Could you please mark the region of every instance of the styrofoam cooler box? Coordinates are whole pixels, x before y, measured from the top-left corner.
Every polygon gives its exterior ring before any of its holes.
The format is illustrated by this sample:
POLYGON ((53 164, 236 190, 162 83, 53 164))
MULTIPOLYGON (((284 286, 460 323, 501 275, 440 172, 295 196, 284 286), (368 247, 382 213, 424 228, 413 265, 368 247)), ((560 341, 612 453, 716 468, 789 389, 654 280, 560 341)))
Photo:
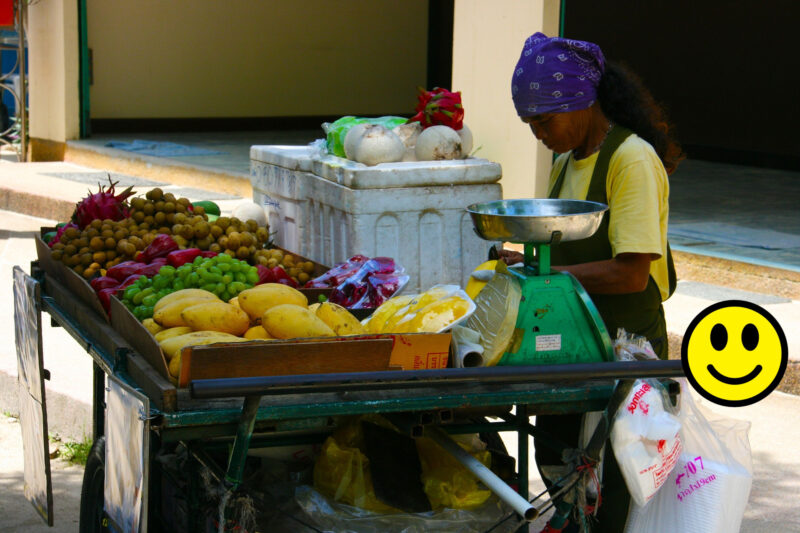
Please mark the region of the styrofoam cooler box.
POLYGON ((320 263, 332 266, 356 254, 391 257, 404 266, 410 279, 404 293, 418 292, 438 283, 451 283, 464 286, 469 275, 477 265, 486 260, 490 243, 477 237, 465 207, 473 203, 502 199, 500 165, 484 159, 470 158, 462 160, 391 163, 369 166, 328 155, 322 155, 310 146, 269 146, 251 146, 251 179, 254 201, 267 209, 271 233, 276 244, 320 263))

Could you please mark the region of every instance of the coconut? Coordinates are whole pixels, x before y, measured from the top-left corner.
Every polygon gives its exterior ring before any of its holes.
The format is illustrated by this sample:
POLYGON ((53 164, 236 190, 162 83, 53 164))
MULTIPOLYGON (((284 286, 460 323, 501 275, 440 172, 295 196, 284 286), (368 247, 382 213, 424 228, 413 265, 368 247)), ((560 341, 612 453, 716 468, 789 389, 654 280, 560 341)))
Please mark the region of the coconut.
POLYGON ((251 202, 248 202, 237 205, 232 212, 232 216, 244 221, 251 220, 255 220, 260 227, 267 226, 267 217, 264 209, 261 205, 251 202))
POLYGON ((467 124, 462 124, 462 129, 456 131, 461 139, 461 148, 462 154, 464 158, 469 157, 469 155, 472 151, 473 145, 473 136, 471 130, 465 125, 467 124))
POLYGON ((436 125, 427 128, 421 132, 417 139, 415 153, 418 161, 442 160, 459 159, 462 155, 462 143, 461 138, 457 132, 448 126, 436 125))
POLYGON ((348 158, 367 165, 375 165, 380 163, 400 161, 405 153, 405 146, 398 136, 381 124, 367 124, 359 136, 357 131, 353 138, 348 142, 352 129, 345 138, 345 148, 348 158), (347 152, 348 143, 351 151, 347 152))
POLYGON ((418 136, 423 130, 422 125, 417 121, 409 123, 402 124, 393 128, 392 132, 396 134, 402 141, 405 147, 405 152, 403 156, 402 161, 406 162, 411 161, 416 161, 415 148, 418 136))
POLYGON ((358 124, 351 127, 347 132, 344 139, 343 146, 347 159, 355 160, 355 153, 356 147, 364 133, 365 128, 370 124, 364 123, 358 124))

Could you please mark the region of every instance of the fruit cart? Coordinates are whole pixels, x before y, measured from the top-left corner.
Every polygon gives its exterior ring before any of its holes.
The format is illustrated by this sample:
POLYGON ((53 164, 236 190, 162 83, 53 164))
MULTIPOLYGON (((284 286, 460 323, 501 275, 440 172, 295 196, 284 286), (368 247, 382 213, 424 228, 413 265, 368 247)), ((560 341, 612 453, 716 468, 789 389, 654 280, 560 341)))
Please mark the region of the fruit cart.
MULTIPOLYGON (((34 261, 30 275, 16 267, 14 285, 20 377, 21 415, 26 452, 26 496, 51 525, 54 521, 46 442, 47 428, 41 333, 41 310, 71 335, 94 360, 93 445, 84 476, 81 503, 81 531, 209 531, 244 530, 234 502, 249 501, 250 518, 260 525, 278 519, 293 520, 291 531, 321 531, 299 516, 292 516, 276 502, 275 495, 251 489, 255 471, 270 462, 259 458, 257 451, 279 449, 303 450, 323 442, 345 416, 379 414, 389 418, 404 437, 430 437, 462 463, 499 497, 508 513, 496 522, 522 526, 553 505, 545 494, 528 501, 528 437, 538 434, 529 416, 597 411, 604 414, 587 451, 597 453, 608 432, 610 416, 625 396, 619 384, 633 378, 680 376, 680 361, 613 362, 607 357, 609 346, 596 331, 604 331, 577 285, 562 290, 579 298, 568 305, 585 310, 580 327, 589 329, 587 350, 596 350, 600 358, 561 363, 530 364, 525 351, 539 349, 537 343, 520 339, 519 359, 507 366, 413 370, 359 369, 343 366, 339 371, 221 378, 194 374, 176 385, 159 371, 134 342, 72 291, 72 287, 34 261), (496 433, 507 431, 518 433, 517 462, 504 474, 471 461, 447 435, 478 434, 502 460, 505 450, 496 433)), ((526 243, 526 260, 538 256, 537 268, 519 273, 529 305, 547 305, 536 298, 550 298, 540 286, 550 279, 547 242, 526 243)), ((492 241, 498 224, 484 225, 487 206, 473 208, 476 228, 492 241)), ((288 470, 280 478, 290 486, 307 482, 308 472, 288 470)), ((314 346, 302 343, 289 346, 283 357, 303 358, 314 346)), ((365 339, 359 350, 386 351, 386 339, 365 339)), ((560 318, 545 327, 560 328, 559 337, 578 336, 560 318)), ((582 478, 574 472, 565 477, 565 490, 573 488, 582 478)), ((183 348, 198 355, 220 349, 207 346, 183 348)), ((338 353, 345 359, 352 344, 338 344, 338 353)), ((393 449, 387 440, 386 452, 403 450, 402 445, 393 449)), ((528 229, 519 230, 530 241, 528 229)), ((230 353, 245 351, 243 345, 230 353)), ((402 456, 393 457, 402 466, 402 456)))

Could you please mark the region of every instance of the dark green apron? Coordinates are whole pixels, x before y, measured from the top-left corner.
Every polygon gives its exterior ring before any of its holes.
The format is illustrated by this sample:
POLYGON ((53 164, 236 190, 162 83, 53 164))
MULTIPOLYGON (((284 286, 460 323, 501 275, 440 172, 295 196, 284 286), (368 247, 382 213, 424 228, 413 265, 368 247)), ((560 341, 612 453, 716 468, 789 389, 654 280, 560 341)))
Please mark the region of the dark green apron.
MULTIPOLYGON (((609 295, 589 294, 598 310, 613 341, 618 328, 623 327, 627 332, 644 336, 648 339, 659 358, 666 359, 668 354, 667 333, 660 291, 651 275, 645 290, 637 293, 609 295)), ((610 445, 607 443, 604 457, 602 502, 597 515, 597 521, 592 529, 593 533, 622 533, 626 523, 630 497, 610 445)), ((551 248, 551 261, 553 265, 567 265, 612 259, 612 251, 608 237, 609 211, 604 214, 600 227, 594 235, 586 239, 562 243, 551 248)), ((586 199, 607 205, 606 184, 609 161, 619 146, 633 132, 620 126, 614 126, 604 143, 597 158, 586 199)), ((537 428, 573 447, 578 447, 578 439, 583 420, 583 414, 554 416, 537 416, 536 423, 537 428)), ((561 451, 549 447, 547 442, 534 438, 536 461, 541 473, 541 465, 561 465, 561 451)), ((671 252, 667 246, 667 259, 669 278, 669 295, 675 290, 676 278, 671 252)), ((550 193, 549 198, 558 198, 565 176, 567 166, 566 162, 550 193)), ((563 531, 567 533, 577 531, 576 524, 572 523, 563 531)), ((545 480, 546 485, 550 488, 550 482, 545 480)))
MULTIPOLYGON (((619 294, 589 294, 599 312, 613 341, 618 328, 622 327, 629 333, 633 333, 646 337, 650 342, 656 354, 662 359, 667 359, 668 347, 666 328, 660 290, 651 275, 645 290, 637 293, 619 294)), ((588 238, 576 241, 561 243, 551 248, 551 264, 556 265, 570 265, 612 259, 612 251, 608 236, 609 210, 604 215, 600 226, 596 233, 588 238)), ((620 126, 614 126, 604 143, 597 158, 587 194, 586 200, 608 204, 606 189, 606 181, 610 159, 619 146, 633 132, 620 126)), ((669 247, 667 247, 667 261, 669 276, 669 294, 673 293, 676 283, 674 265, 669 247)), ((550 193, 549 198, 558 198, 563 184, 567 167, 565 163, 550 193)))

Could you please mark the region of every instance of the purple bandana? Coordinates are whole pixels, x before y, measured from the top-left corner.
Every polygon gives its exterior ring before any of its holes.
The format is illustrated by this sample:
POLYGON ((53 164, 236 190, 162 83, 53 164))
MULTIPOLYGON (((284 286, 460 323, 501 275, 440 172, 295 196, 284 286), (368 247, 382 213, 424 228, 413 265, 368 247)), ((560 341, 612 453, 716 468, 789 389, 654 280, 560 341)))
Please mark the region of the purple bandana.
POLYGON ((593 43, 556 37, 550 38, 538 31, 526 40, 519 60, 512 77, 512 97, 517 112, 520 117, 546 113, 556 113, 580 110, 590 107, 596 101, 597 87, 604 70, 604 57, 599 47, 593 43))

